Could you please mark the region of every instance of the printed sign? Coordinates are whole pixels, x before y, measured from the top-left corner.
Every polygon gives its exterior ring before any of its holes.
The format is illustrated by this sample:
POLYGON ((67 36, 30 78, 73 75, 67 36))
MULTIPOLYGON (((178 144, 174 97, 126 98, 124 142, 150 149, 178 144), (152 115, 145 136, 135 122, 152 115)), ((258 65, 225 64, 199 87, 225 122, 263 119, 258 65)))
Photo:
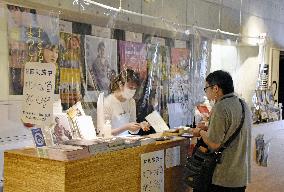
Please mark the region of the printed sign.
POLYGON ((165 46, 165 39, 163 38, 156 37, 152 37, 151 40, 151 44, 159 44, 161 46, 165 46))
POLYGON ((180 146, 175 146, 177 147, 174 147, 166 149, 166 153, 165 158, 166 168, 168 168, 180 165, 180 146))
POLYGON ((138 33, 127 31, 125 31, 125 41, 135 42, 142 43, 142 33, 138 33))
POLYGON ((28 63, 25 65, 24 78, 24 97, 22 115, 22 122, 29 123, 39 125, 50 125, 53 121, 53 109, 55 81, 55 76, 56 68, 54 64, 50 63, 28 63))
POLYGON ((92 25, 92 30, 91 34, 98 37, 107 38, 111 38, 111 32, 110 28, 107 28, 98 26, 92 25))
POLYGON ((159 150, 161 151, 157 151, 144 154, 141 155, 141 192, 164 192, 164 150, 159 150))
POLYGON ((72 33, 72 22, 65 21, 63 20, 59 20, 59 28, 60 32, 63 32, 72 33))
POLYGON ((175 41, 175 48, 186 48, 186 41, 176 40, 175 41))

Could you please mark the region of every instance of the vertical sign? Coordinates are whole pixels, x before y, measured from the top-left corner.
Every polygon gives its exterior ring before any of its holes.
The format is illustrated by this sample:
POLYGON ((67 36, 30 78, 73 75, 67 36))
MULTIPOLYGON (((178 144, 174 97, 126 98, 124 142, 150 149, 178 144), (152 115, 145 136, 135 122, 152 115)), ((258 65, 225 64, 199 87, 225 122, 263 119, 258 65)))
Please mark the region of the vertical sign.
POLYGON ((159 150, 161 151, 157 151, 144 154, 141 155, 141 192, 164 192, 164 150, 159 150))
POLYGON ((24 90, 23 88, 24 97, 22 115, 22 120, 26 123, 30 123, 38 125, 50 125, 53 121, 53 101, 55 82, 55 78, 56 68, 55 64, 49 63, 39 63, 33 62, 35 63, 26 63, 24 73, 24 90))
POLYGON ((166 167, 167 168, 168 168, 180 165, 180 146, 175 146, 177 147, 174 147, 166 149, 165 161, 166 167))

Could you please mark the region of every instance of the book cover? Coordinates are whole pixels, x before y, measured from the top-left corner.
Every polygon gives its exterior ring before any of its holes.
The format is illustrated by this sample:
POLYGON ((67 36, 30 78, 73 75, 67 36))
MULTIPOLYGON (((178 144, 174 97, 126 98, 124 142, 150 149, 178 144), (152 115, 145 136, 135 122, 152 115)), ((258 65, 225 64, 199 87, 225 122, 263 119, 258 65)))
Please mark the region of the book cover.
POLYGON ((70 126, 67 114, 63 113, 56 113, 58 114, 54 114, 54 125, 53 125, 51 130, 53 142, 53 144, 61 144, 68 140, 70 140, 73 138, 73 134, 70 126))

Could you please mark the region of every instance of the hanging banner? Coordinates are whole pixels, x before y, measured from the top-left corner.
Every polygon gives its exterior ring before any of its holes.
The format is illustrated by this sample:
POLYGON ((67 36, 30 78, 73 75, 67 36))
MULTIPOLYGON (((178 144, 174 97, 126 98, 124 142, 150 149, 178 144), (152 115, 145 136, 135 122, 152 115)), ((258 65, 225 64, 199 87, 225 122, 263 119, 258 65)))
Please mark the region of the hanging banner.
POLYGON ((168 101, 169 81, 170 57, 170 52, 168 47, 148 44, 147 47, 147 60, 148 76, 144 86, 141 94, 136 94, 139 98, 137 106, 137 118, 142 120, 144 118, 150 113, 154 110, 160 113, 165 122, 168 124, 168 114, 167 105, 168 101))
POLYGON ((147 76, 147 70, 146 49, 146 45, 142 43, 129 42, 125 41, 119 41, 120 64, 120 68, 121 70, 129 68, 132 69, 140 75, 141 80, 146 80, 147 76))
POLYGON ((82 76, 83 62, 81 59, 81 39, 80 35, 68 33, 60 32, 60 53, 59 57, 60 71, 60 96, 62 105, 64 110, 68 109, 80 100, 81 96, 81 81, 83 78, 82 76))
POLYGON ((184 48, 171 48, 171 60, 172 62, 170 72, 171 73, 170 77, 169 98, 171 105, 169 108, 169 114, 171 114, 170 120, 170 126, 173 127, 183 126, 189 124, 189 120, 190 116, 188 113, 190 109, 189 109, 187 105, 189 101, 190 97, 190 91, 191 86, 190 75, 190 57, 189 50, 184 48), (178 111, 181 112, 179 116, 173 116, 171 115, 178 111), (172 104, 176 102, 178 104, 172 104))
POLYGON ((164 38, 156 37, 152 37, 151 40, 151 44, 159 44, 161 46, 165 46, 165 39, 164 38))
POLYGON ((59 29, 58 25, 59 21, 58 17, 47 15, 41 15, 35 14, 35 10, 30 9, 16 6, 12 5, 7 5, 8 9, 8 15, 7 13, 8 23, 8 29, 7 27, 9 54, 9 95, 22 95, 23 93, 24 74, 25 62, 31 62, 54 63, 57 69, 56 76, 56 82, 55 93, 58 93, 59 81, 58 57, 59 29))
POLYGON ((32 63, 25 63, 24 84, 24 88, 23 92, 24 98, 23 103, 22 118, 21 118, 23 122, 28 123, 39 125, 50 125, 53 121, 53 104, 54 100, 53 98, 54 94, 55 82, 55 76, 56 68, 53 63, 32 63))
MULTIPOLYGON (((85 35, 85 51, 86 73, 87 91, 95 91, 97 92, 102 91, 106 94, 109 93, 109 88, 111 80, 114 79, 117 74, 117 40, 95 37, 85 35)), ((98 97, 95 98, 95 102, 98 97)))
POLYGON ((171 76, 170 83, 170 99, 171 103, 179 102, 181 103, 184 99, 188 99, 188 93, 190 90, 190 85, 189 72, 190 68, 189 63, 189 51, 188 49, 180 48, 172 48, 171 51, 171 59, 172 63, 171 68, 171 73, 170 78, 171 76))

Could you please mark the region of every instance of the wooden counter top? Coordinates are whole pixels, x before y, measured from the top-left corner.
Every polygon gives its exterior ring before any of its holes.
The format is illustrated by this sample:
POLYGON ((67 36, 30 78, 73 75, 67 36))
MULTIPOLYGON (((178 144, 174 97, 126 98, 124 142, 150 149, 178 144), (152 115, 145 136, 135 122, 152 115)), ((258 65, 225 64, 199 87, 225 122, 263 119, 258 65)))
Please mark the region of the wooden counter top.
MULTIPOLYGON (((185 164, 189 141, 178 137, 172 140, 160 141, 152 144, 115 151, 98 154, 84 159, 69 161, 60 161, 47 158, 42 158, 35 149, 10 150, 5 152, 4 161, 4 191, 7 192, 27 191, 32 192, 49 191, 66 191, 75 192, 80 191, 84 192, 95 191, 101 192, 110 191, 116 191, 131 192, 140 191, 141 179, 141 154, 165 149, 177 146, 180 146, 180 153, 181 165, 185 164)), ((176 191, 184 191, 184 186, 182 182, 182 165, 170 168, 165 168, 164 178, 165 187, 165 191, 171 192, 176 191)))

